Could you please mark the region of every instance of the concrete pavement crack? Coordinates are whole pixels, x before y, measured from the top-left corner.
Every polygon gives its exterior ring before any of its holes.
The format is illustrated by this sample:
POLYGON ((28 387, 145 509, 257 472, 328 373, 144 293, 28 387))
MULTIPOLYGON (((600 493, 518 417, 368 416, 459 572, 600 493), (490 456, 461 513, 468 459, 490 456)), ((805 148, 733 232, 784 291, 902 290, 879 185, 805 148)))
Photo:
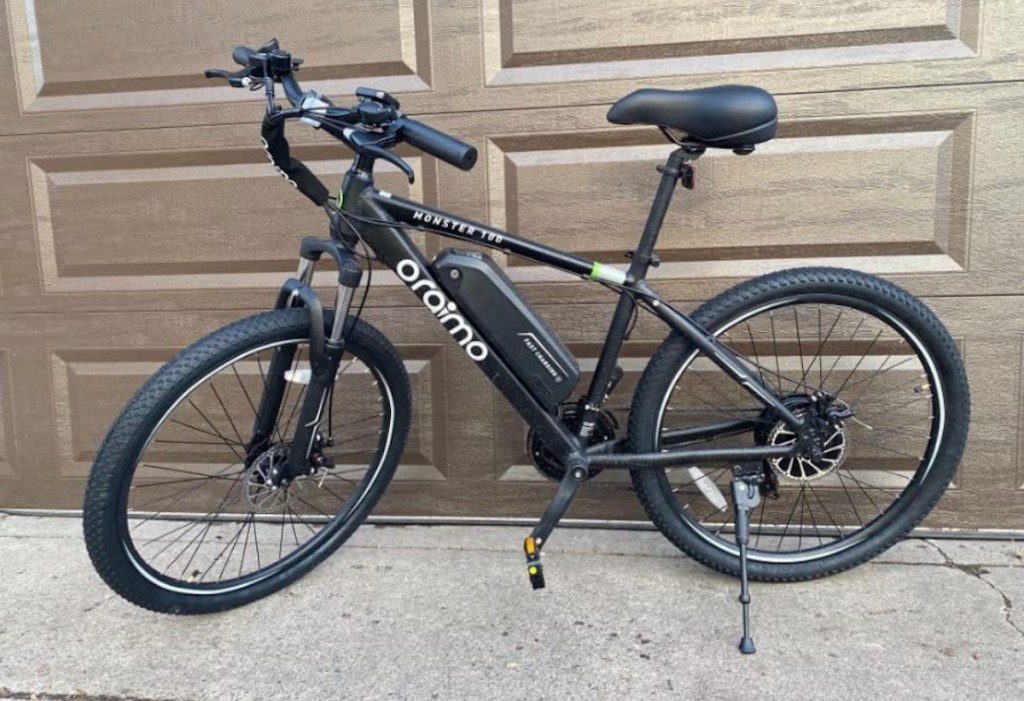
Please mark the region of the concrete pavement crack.
POLYGON ((936 543, 927 539, 923 540, 937 550, 945 561, 944 566, 958 570, 981 581, 994 591, 1001 596, 1002 604, 1002 611, 1005 622, 1024 640, 1024 631, 1012 618, 1013 603, 1009 596, 997 585, 983 576, 988 571, 978 565, 966 565, 957 563, 936 543))

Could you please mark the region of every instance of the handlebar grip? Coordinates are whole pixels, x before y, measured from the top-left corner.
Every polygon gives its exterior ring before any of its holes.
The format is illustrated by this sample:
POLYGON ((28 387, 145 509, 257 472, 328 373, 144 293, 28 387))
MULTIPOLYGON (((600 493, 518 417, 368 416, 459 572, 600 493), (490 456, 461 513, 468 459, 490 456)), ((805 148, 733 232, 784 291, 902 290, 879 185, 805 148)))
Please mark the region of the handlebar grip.
POLYGON ((460 140, 415 120, 404 118, 402 122, 401 133, 403 140, 413 146, 442 160, 464 171, 468 171, 473 168, 477 160, 478 153, 475 147, 460 140))
POLYGON ((232 57, 235 63, 239 65, 248 67, 250 64, 250 58, 258 52, 246 46, 238 46, 233 51, 232 57))

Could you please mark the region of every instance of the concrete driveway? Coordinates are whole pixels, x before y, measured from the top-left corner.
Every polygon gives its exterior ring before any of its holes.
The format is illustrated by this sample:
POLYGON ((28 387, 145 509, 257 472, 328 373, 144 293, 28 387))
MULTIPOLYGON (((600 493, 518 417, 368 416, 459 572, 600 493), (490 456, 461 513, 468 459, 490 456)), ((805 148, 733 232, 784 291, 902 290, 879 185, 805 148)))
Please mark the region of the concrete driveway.
POLYGON ((559 529, 544 552, 548 589, 534 593, 529 587, 519 549, 526 528, 368 526, 316 571, 281 593, 236 611, 198 618, 159 616, 129 605, 107 590, 88 563, 77 518, 0 517, 0 697, 100 699, 471 699, 1024 698, 1024 545, 1007 542, 907 540, 873 563, 830 579, 800 584, 754 585, 753 624, 758 653, 748 658, 737 652, 740 616, 737 582, 692 563, 654 532, 559 529))

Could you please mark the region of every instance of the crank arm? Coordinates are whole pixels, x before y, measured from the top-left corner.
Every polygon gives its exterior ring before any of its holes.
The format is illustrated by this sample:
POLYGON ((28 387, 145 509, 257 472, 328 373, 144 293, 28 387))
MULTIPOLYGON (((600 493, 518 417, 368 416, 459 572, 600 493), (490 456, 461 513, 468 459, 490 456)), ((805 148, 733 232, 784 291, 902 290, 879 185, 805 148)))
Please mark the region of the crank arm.
POLYGON ((571 458, 567 462, 566 472, 555 494, 544 513, 540 521, 524 542, 524 548, 528 572, 533 590, 544 588, 545 584, 541 562, 541 549, 552 532, 557 523, 567 510, 577 490, 589 478, 589 471, 584 461, 580 457, 571 458))

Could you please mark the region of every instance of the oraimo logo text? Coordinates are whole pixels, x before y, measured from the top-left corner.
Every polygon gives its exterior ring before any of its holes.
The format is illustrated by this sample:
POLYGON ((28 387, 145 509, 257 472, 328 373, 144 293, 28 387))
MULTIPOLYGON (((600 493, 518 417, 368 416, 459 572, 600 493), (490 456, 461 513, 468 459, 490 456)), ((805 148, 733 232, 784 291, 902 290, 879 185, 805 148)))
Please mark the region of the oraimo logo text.
POLYGON ((471 358, 479 363, 488 357, 488 349, 483 343, 475 339, 473 330, 458 312, 457 306, 444 295, 433 281, 421 277, 421 270, 418 264, 410 259, 403 259, 397 266, 396 271, 398 275, 416 293, 427 308, 434 314, 471 358))

